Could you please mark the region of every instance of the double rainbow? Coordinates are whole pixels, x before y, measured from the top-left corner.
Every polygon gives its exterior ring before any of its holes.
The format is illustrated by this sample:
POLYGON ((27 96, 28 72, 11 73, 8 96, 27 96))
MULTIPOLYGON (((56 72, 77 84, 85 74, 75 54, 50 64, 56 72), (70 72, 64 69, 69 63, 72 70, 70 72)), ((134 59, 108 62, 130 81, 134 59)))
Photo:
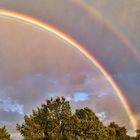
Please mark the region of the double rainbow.
POLYGON ((118 29, 114 28, 116 27, 112 25, 111 21, 110 21, 106 18, 103 17, 99 12, 100 11, 98 11, 84 1, 78 0, 74 1, 76 2, 83 8, 93 17, 97 19, 99 21, 101 22, 99 23, 104 23, 107 27, 112 32, 124 43, 126 47, 128 47, 131 51, 137 58, 137 59, 140 63, 140 55, 137 50, 138 49, 135 49, 131 43, 129 41, 123 34, 116 30, 118 29))
POLYGON ((132 125, 134 130, 138 129, 137 128, 137 122, 131 109, 123 93, 119 87, 118 86, 113 79, 105 69, 88 51, 84 49, 84 47, 67 35, 60 31, 50 25, 46 23, 44 23, 38 20, 28 16, 14 12, 2 9, 0 9, 0 16, 4 16, 10 18, 23 21, 31 24, 48 31, 54 34, 65 41, 70 44, 76 49, 80 51, 93 65, 95 65, 106 78, 115 91, 123 106, 127 113, 132 125))

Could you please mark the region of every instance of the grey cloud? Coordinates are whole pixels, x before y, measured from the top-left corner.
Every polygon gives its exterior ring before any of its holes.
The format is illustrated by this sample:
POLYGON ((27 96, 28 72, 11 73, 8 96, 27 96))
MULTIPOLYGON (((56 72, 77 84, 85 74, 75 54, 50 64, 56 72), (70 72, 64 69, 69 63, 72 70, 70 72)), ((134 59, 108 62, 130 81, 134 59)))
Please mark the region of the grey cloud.
MULTIPOLYGON (((22 120, 23 119, 23 115, 18 114, 20 113, 9 111, 10 112, 5 111, 2 109, 0 109, 0 121, 1 121, 5 122, 3 121, 10 123, 16 121, 14 122, 18 122, 22 120)), ((6 123, 5 124, 6 126, 6 123)))

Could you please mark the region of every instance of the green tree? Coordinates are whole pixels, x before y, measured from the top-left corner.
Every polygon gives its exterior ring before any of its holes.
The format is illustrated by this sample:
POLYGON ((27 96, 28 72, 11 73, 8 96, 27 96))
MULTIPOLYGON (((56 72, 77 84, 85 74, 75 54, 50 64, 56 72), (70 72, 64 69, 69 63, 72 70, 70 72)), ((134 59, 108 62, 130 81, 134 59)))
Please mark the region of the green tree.
POLYGON ((0 129, 0 140, 10 140, 10 135, 7 131, 5 127, 5 126, 1 128, 0 129))
POLYGON ((92 139, 104 140, 108 138, 109 136, 108 137, 108 132, 107 128, 103 126, 103 124, 98 118, 92 110, 86 107, 87 108, 82 109, 78 109, 76 110, 75 115, 77 119, 77 123, 76 127, 77 131, 76 132, 78 136, 79 136, 81 140, 94 140, 92 139))
POLYGON ((70 123, 71 117, 72 115, 70 106, 68 101, 66 101, 64 97, 61 98, 57 97, 59 98, 48 100, 47 99, 46 104, 42 104, 41 108, 37 108, 37 110, 33 110, 32 113, 32 115, 28 116, 26 115, 24 118, 25 122, 21 125, 17 124, 17 129, 21 134, 24 138, 24 140, 39 140, 47 140, 62 139, 60 140, 70 139, 71 127, 70 123))
MULTIPOLYGON (((24 123, 20 124, 22 125, 17 124, 17 129, 21 134, 23 136, 24 140, 134 140, 134 138, 127 135, 127 132, 125 127, 121 127, 116 124, 113 122, 107 127, 103 125, 103 124, 92 110, 86 107, 87 108, 82 109, 78 109, 73 113, 71 112, 71 108, 68 100, 67 102, 64 97, 59 98, 58 96, 57 98, 53 99, 47 100, 45 104, 41 104, 43 105, 35 110, 33 110, 31 115, 25 115, 24 119, 24 123)), ((138 132, 137 139, 135 140, 139 140, 138 138, 140 133, 138 132)))
POLYGON ((127 131, 125 127, 124 126, 120 127, 119 125, 114 122, 111 122, 109 126, 108 127, 109 135, 110 135, 112 139, 117 140, 132 140, 133 138, 127 135, 127 131))
POLYGON ((140 140, 140 129, 138 129, 137 128, 136 133, 137 134, 135 140, 140 140))

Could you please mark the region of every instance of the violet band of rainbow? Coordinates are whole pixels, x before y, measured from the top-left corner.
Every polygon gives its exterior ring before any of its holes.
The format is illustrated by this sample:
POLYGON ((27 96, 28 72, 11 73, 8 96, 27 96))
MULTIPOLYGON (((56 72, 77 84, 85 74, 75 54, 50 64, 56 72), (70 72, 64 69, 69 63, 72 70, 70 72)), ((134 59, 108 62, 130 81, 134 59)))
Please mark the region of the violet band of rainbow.
POLYGON ((91 63, 97 67, 99 71, 103 74, 110 84, 115 91, 124 108, 126 112, 127 113, 132 125, 134 130, 138 129, 137 128, 137 121, 128 103, 126 98, 123 93, 119 87, 113 79, 100 62, 99 62, 81 45, 73 39, 64 33, 60 31, 52 26, 48 24, 33 18, 29 16, 28 16, 15 12, 3 9, 0 9, 0 16, 3 16, 8 17, 14 19, 12 18, 26 22, 43 29, 48 31, 54 34, 68 43, 73 47, 83 54, 91 63))
POLYGON ((126 47, 128 47, 131 51, 136 57, 139 63, 140 61, 140 55, 139 51, 135 48, 133 46, 130 42, 121 32, 117 31, 117 30, 109 20, 104 17, 95 9, 89 5, 84 1, 78 0, 74 1, 76 2, 83 8, 93 17, 95 17, 98 21, 99 19, 100 23, 104 23, 110 30, 111 31, 124 43, 126 47))

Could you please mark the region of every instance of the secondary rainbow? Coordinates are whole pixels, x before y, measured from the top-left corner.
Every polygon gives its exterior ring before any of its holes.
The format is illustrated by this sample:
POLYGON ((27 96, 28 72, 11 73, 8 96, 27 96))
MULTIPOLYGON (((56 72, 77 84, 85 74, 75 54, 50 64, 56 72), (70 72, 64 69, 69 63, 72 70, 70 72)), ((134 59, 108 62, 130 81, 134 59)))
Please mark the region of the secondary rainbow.
POLYGON ((91 63, 95 65, 106 78, 111 85, 114 89, 122 104, 127 113, 130 120, 132 124, 134 130, 138 129, 137 128, 137 123, 136 118, 135 118, 133 113, 126 99, 121 90, 118 86, 113 79, 101 64, 86 50, 85 51, 84 47, 67 35, 60 31, 48 24, 42 22, 38 20, 28 16, 11 11, 3 9, 0 9, 0 16, 4 16, 10 18, 14 18, 18 20, 22 20, 23 21, 31 24, 41 28, 50 32, 54 34, 68 43, 72 45, 72 47, 73 47, 80 51, 91 63))
POLYGON ((126 47, 128 47, 131 51, 136 57, 139 62, 140 62, 140 54, 137 50, 123 34, 124 33, 119 32, 108 19, 101 15, 102 14, 98 12, 100 11, 98 11, 84 1, 78 0, 74 1, 76 2, 90 14, 93 15, 91 16, 97 19, 95 20, 97 20, 101 23, 105 24, 109 30, 110 29, 123 43, 124 43, 126 47))

